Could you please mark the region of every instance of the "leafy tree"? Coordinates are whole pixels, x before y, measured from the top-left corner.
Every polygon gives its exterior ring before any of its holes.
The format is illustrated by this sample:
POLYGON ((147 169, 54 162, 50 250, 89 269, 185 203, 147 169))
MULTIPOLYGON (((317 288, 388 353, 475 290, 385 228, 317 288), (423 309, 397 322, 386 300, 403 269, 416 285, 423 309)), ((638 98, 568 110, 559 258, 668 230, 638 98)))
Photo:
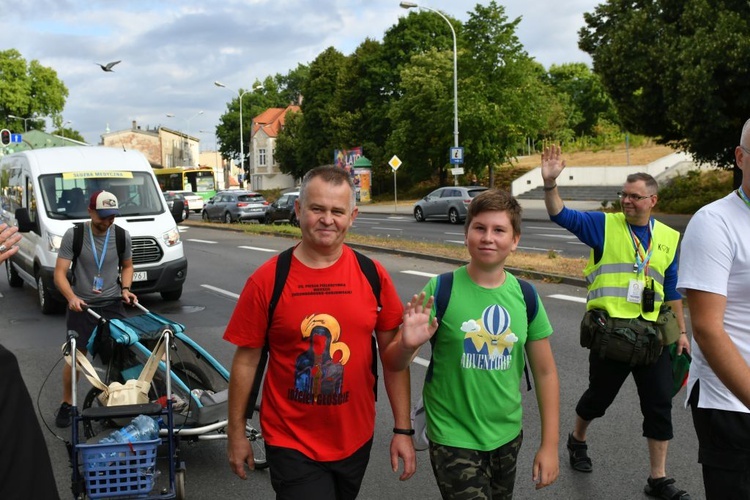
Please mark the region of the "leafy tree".
POLYGON ((302 113, 296 112, 289 112, 285 117, 285 123, 284 127, 280 132, 277 138, 274 154, 275 159, 279 162, 280 170, 284 173, 292 175, 296 179, 300 179, 308 169, 306 168, 298 146, 299 142, 300 131, 303 124, 303 117, 302 113))
POLYGON ((594 70, 601 78, 610 95, 627 130, 657 138, 658 142, 675 146, 692 153, 698 160, 726 166, 733 165, 733 150, 737 143, 741 127, 750 114, 750 39, 746 35, 750 27, 746 1, 728 0, 717 2, 706 0, 645 0, 637 2, 622 0, 610 0, 583 16, 587 25, 579 31, 579 47, 593 57, 594 70))
POLYGON ((27 120, 27 125, 34 127, 43 127, 43 116, 55 116, 61 114, 68 96, 68 90, 62 82, 58 79, 56 71, 40 64, 37 60, 32 60, 29 64, 16 49, 0 51, 0 114, 5 127, 10 127, 19 131, 24 129, 23 120, 7 118, 9 114, 22 118, 40 117, 40 121, 32 120, 27 120))

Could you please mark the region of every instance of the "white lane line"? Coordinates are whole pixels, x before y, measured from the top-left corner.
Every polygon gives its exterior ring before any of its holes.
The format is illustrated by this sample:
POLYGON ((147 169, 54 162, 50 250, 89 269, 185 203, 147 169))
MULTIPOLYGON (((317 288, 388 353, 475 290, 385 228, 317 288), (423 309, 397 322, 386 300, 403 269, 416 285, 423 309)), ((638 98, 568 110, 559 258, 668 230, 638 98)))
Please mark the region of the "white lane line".
POLYGON ((540 236, 552 238, 573 239, 577 239, 577 237, 573 235, 550 234, 536 233, 535 233, 536 236, 540 236))
POLYGON ((401 228, 395 228, 380 226, 378 226, 378 229, 383 230, 398 231, 402 231, 405 229, 401 228))
POLYGON ((202 284, 201 287, 203 287, 215 292, 233 299, 238 299, 240 295, 220 288, 205 284, 202 284))
POLYGON ((391 220, 411 220, 412 217, 408 216, 390 216, 386 219, 391 220))
POLYGON ((380 223, 380 221, 372 220, 368 220, 364 219, 364 220, 357 219, 354 225, 365 224, 371 224, 375 225, 380 223))
POLYGON ((539 226, 526 226, 525 229, 532 229, 550 231, 548 230, 559 231, 567 231, 567 229, 560 227, 551 227, 543 226, 545 227, 539 226))
POLYGON ((216 244, 219 242, 215 241, 206 240, 196 239, 186 239, 186 241, 194 242, 198 243, 211 244, 216 244))
POLYGON ((455 244, 464 245, 465 242, 462 240, 444 240, 446 244, 447 243, 451 243, 455 244))
POLYGON ((276 250, 264 248, 255 247, 247 246, 239 246, 238 248, 246 249, 251 250, 263 252, 270 252, 268 253, 276 252, 276 250))
POLYGON ((450 236, 460 236, 462 237, 466 235, 462 232, 444 232, 445 235, 450 236))
POLYGON ((429 366, 429 360, 427 360, 421 357, 415 357, 413 361, 414 363, 427 367, 429 366))
POLYGON ((572 296, 561 294, 554 294, 547 296, 550 298, 580 303, 585 303, 587 302, 586 298, 576 297, 577 296, 572 296))
POLYGON ((543 248, 531 247, 519 246, 518 249, 524 250, 541 251, 546 252, 550 251, 550 250, 558 253, 562 253, 564 251, 557 249, 543 248))
POLYGON ((586 245, 583 242, 579 241, 568 241, 567 244, 580 245, 586 245))
POLYGON ((406 271, 401 271, 401 273, 406 274, 425 277, 431 278, 432 277, 437 276, 437 274, 433 273, 423 272, 419 271, 405 270, 406 271))

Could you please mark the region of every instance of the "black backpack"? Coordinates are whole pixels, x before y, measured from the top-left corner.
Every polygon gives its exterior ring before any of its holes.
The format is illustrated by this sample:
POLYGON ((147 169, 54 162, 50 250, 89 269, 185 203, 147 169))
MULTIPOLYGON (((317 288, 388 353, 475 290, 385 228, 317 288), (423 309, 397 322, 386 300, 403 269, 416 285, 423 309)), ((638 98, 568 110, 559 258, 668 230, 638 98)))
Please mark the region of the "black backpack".
MULTIPOLYGON (((294 247, 290 247, 279 255, 276 266, 273 291, 268 308, 268 318, 266 336, 266 341, 263 347, 246 409, 246 417, 251 418, 255 410, 268 360, 268 334, 274 313, 289 274, 294 247)), ((382 307, 380 298, 381 286, 380 279, 374 262, 368 257, 353 249, 361 270, 371 287, 378 304, 378 312, 382 307)), ((372 357, 372 364, 371 368, 375 379, 373 390, 377 401, 378 370, 377 341, 374 332, 371 339, 372 357)))

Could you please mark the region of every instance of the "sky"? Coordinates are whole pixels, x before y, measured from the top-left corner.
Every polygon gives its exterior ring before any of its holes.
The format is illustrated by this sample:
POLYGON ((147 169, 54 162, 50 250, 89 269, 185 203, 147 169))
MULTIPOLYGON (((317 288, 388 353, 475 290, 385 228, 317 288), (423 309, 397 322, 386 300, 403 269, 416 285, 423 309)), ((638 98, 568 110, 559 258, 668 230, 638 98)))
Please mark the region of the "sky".
MULTIPOLYGON (((202 151, 215 149, 214 131, 229 102, 240 88, 246 89, 269 76, 287 73, 301 64, 308 64, 331 45, 347 56, 367 38, 382 41, 384 33, 410 11, 399 7, 399 0, 131 0, 34 0, 29 2, 0 0, 2 27, 0 31, 0 50, 17 49, 28 62, 35 60, 55 70, 69 92, 62 118, 91 144, 100 144, 101 134, 131 128, 133 120, 144 129, 165 126, 200 138, 202 151), (104 64, 118 60, 122 61, 107 73, 94 63, 104 64), (227 88, 215 87, 214 81, 223 82, 227 88)), ((583 12, 593 12, 599 0, 507 0, 496 2, 504 7, 509 20, 522 17, 516 34, 529 55, 545 66, 573 62, 591 63, 590 57, 577 47, 578 31, 584 25, 583 12)), ((477 4, 487 5, 489 1, 429 0, 417 3, 465 22, 477 4)), ((47 131, 54 129, 48 120, 47 131)))

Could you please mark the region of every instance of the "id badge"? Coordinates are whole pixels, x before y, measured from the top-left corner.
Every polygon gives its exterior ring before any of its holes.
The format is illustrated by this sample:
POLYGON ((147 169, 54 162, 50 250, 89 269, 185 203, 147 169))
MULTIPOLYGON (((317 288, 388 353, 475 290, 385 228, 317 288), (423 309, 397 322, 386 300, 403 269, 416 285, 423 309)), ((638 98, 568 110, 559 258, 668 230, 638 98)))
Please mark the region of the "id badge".
POLYGON ((628 302, 640 304, 644 287, 644 284, 641 280, 631 279, 629 282, 627 297, 628 302))
POLYGON ((100 276, 96 276, 93 281, 93 285, 92 290, 95 293, 102 293, 103 285, 103 278, 100 276))

